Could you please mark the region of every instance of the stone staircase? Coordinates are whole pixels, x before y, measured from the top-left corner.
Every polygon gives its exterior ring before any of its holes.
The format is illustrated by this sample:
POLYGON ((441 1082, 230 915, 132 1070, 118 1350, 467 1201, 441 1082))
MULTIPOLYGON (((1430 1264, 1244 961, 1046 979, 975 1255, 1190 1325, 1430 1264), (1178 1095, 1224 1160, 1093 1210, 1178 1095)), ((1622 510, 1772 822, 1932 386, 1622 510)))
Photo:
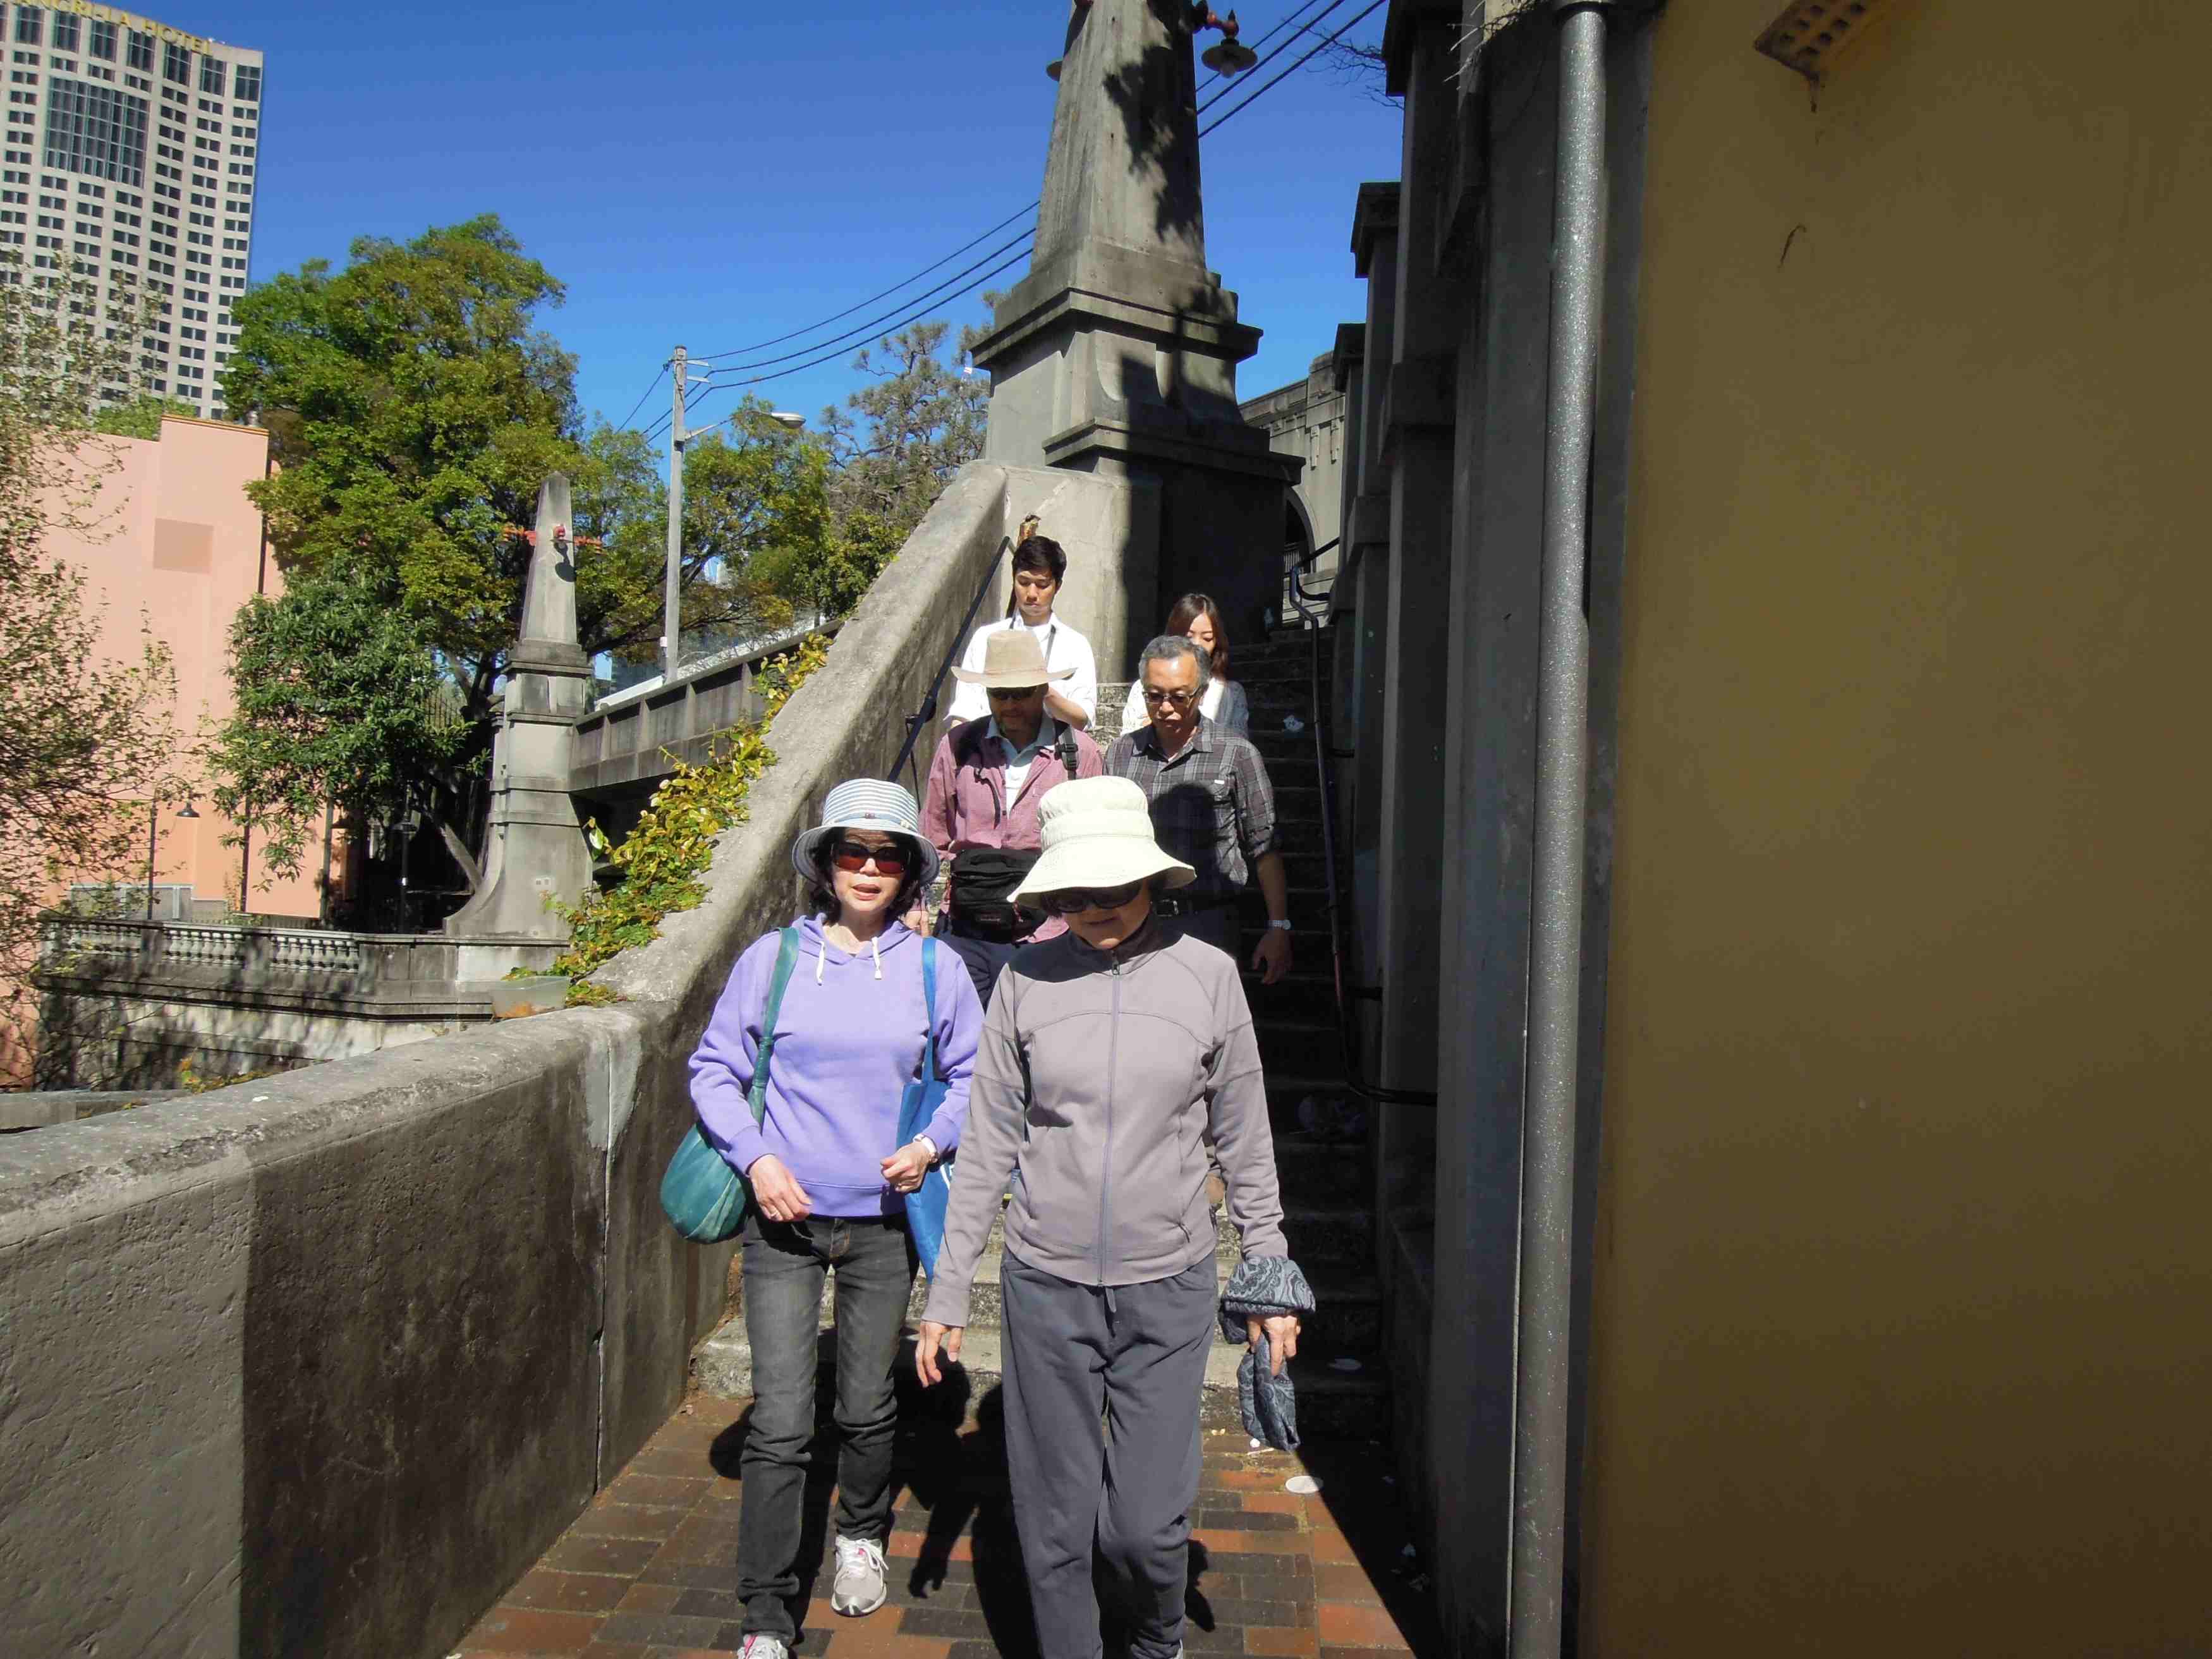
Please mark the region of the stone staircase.
MULTIPOLYGON (((1332 978, 1307 635, 1281 629, 1272 640, 1240 649, 1234 665, 1253 704, 1252 737, 1268 764, 1290 878, 1295 966, 1291 976, 1270 988, 1248 970, 1244 981, 1261 1037, 1290 1248, 1314 1286, 1320 1306, 1293 1365, 1302 1431, 1309 1438, 1368 1440, 1387 1436, 1390 1391, 1381 1354, 1368 1140, 1358 1113, 1347 1113, 1332 978)), ((969 1413, 1000 1382, 999 1228, 994 1226, 977 1273, 963 1355, 969 1413)), ((751 1359, 739 1310, 696 1350, 693 1379, 706 1393, 736 1398, 751 1394, 751 1359)), ((1243 1346, 1219 1340, 1208 1362, 1203 1413, 1209 1428, 1237 1424, 1235 1376, 1243 1346)), ((1216 1256, 1224 1281, 1240 1258, 1232 1228, 1218 1218, 1216 1256)), ((1259 939, 1266 915, 1256 893, 1246 902, 1244 960, 1259 939)), ((823 1363, 834 1364, 830 1295, 823 1297, 823 1363)), ((919 1322, 927 1285, 918 1279, 908 1326, 919 1322)), ((1102 688, 1102 727, 1119 728, 1104 707, 1121 688, 1102 688)))

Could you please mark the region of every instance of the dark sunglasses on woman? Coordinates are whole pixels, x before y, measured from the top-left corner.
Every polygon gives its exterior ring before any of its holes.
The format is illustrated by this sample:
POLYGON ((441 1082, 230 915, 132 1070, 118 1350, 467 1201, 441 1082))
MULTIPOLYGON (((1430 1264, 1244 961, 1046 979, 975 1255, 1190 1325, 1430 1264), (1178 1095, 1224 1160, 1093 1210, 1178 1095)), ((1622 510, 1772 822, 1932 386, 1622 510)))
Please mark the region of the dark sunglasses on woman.
POLYGON ((908 866, 909 855, 906 848, 896 843, 884 847, 873 847, 854 841, 838 841, 832 851, 833 860, 837 869, 857 874, 873 859, 878 874, 892 878, 902 876, 908 866))
POLYGON ((1129 903, 1137 895, 1142 884, 1139 881, 1109 889, 1066 889, 1040 895, 1036 902, 1048 914, 1063 916, 1092 909, 1117 909, 1129 903))

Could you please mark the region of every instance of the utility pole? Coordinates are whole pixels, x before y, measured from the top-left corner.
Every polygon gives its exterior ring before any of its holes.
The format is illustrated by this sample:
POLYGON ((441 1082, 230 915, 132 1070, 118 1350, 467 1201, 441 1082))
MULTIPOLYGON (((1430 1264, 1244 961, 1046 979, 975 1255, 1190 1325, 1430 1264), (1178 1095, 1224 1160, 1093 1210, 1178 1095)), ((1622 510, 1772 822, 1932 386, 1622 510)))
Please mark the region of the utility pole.
POLYGON ((684 444, 690 434, 685 428, 687 348, 678 343, 672 354, 673 398, 669 452, 668 514, 664 590, 663 684, 672 683, 678 671, 680 639, 681 567, 681 532, 683 511, 683 472, 684 444))

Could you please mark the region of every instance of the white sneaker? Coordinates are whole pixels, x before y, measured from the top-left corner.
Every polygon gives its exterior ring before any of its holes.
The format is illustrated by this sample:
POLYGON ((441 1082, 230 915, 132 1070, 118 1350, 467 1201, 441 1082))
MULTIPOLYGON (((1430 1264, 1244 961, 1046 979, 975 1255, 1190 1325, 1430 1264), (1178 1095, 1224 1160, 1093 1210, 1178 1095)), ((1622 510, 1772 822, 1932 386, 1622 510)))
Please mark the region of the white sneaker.
POLYGON ((836 1544, 836 1565, 831 1602, 832 1610, 845 1616, 858 1617, 872 1613, 882 1606, 887 1596, 885 1559, 882 1545, 876 1540, 839 1536, 836 1544))
POLYGON ((789 1649, 782 1639, 763 1633, 753 1633, 744 1637, 739 1651, 742 1659, 789 1659, 789 1649))

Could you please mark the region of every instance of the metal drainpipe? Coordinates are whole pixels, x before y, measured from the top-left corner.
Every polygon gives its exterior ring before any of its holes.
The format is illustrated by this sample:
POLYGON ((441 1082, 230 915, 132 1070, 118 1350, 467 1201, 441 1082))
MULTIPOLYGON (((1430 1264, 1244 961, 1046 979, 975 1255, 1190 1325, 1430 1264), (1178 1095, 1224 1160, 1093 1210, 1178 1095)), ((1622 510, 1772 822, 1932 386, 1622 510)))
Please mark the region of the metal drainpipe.
POLYGON ((1526 1097, 1522 1131, 1510 1651, 1513 1659, 1555 1659, 1561 1648, 1569 1406, 1573 1198, 1586 789, 1589 639, 1584 605, 1589 489, 1601 325, 1605 195, 1605 15, 1592 0, 1552 0, 1559 21, 1559 89, 1536 728, 1536 788, 1526 1097))

